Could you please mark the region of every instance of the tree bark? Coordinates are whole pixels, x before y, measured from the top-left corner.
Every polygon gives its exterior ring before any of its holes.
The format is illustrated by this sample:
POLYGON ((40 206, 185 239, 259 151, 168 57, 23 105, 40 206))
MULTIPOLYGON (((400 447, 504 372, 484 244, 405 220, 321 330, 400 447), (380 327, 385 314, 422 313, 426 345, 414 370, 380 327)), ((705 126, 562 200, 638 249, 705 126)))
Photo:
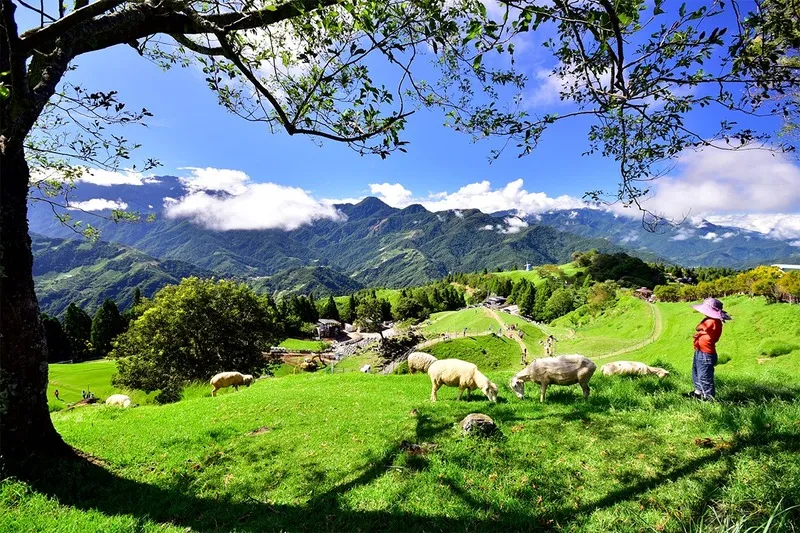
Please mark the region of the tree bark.
POLYGON ((42 454, 49 455, 65 451, 67 447, 54 428, 49 413, 46 396, 48 376, 47 349, 33 282, 32 269, 33 260, 27 220, 27 197, 29 178, 29 170, 21 143, 7 144, 8 138, 0 138, 0 366, 0 461, 9 469, 20 465, 22 459, 42 454))

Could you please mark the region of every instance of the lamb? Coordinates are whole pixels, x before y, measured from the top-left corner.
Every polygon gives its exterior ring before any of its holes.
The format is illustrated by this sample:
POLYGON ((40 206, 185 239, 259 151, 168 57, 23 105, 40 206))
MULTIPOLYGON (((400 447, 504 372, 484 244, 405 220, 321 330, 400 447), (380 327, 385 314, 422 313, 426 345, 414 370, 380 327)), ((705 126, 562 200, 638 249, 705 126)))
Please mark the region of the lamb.
POLYGON ((472 389, 480 389, 490 401, 497 402, 498 387, 478 370, 477 366, 471 363, 457 359, 446 359, 432 362, 427 370, 432 383, 431 402, 437 401, 437 391, 443 385, 458 387, 459 391, 459 401, 466 388, 468 399, 472 389))
POLYGON ((222 372, 215 375, 210 382, 213 387, 211 395, 215 397, 218 390, 224 388, 232 386, 238 391, 238 387, 244 385, 249 387, 254 380, 254 376, 247 374, 242 374, 238 372, 222 372))
POLYGON ((588 383, 596 369, 596 365, 589 359, 581 355, 575 354, 536 359, 529 365, 512 378, 510 385, 519 399, 524 399, 524 382, 529 381, 541 384, 540 402, 544 402, 547 389, 550 384, 568 385, 579 384, 583 391, 584 398, 588 398, 590 391, 588 383))
POLYGON ((107 405, 120 407, 127 408, 131 406, 131 399, 129 396, 122 394, 113 394, 106 399, 105 404, 107 405))
POLYGON ((408 364, 409 373, 413 374, 416 372, 427 372, 432 363, 438 360, 437 358, 429 354, 422 352, 414 352, 408 356, 407 360, 408 364))
POLYGON ((655 375, 662 379, 669 376, 669 371, 658 367, 651 367, 641 362, 629 361, 618 361, 604 365, 601 369, 602 373, 607 376, 616 375, 655 375))

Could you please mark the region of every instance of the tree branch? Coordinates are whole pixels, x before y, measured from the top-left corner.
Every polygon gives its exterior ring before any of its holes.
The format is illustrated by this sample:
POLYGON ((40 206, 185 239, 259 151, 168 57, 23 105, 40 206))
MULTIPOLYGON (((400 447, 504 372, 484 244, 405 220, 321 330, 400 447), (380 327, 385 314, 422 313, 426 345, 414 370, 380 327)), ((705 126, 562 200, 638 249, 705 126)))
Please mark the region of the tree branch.
POLYGON ((190 50, 201 55, 214 56, 221 56, 225 54, 223 47, 209 47, 198 43, 180 34, 171 34, 170 36, 181 45, 190 50))

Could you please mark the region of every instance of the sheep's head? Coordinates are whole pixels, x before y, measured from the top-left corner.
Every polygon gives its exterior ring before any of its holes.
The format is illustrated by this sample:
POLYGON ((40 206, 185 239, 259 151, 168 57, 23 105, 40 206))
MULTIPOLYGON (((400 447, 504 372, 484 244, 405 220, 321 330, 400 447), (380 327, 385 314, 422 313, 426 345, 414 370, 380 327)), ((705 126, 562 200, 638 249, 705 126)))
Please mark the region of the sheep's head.
POLYGON ((498 389, 497 385, 490 381, 489 381, 486 387, 483 391, 489 400, 493 402, 497 402, 498 394, 498 389))
POLYGON ((662 368, 657 368, 656 371, 656 375, 660 378, 664 378, 670 375, 669 371, 666 370, 662 368))
POLYGON ((524 399, 524 383, 520 378, 514 377, 509 384, 511 388, 519 399, 524 399))
POLYGON ((248 374, 243 376, 243 384, 249 387, 253 382, 255 378, 251 375, 248 374))

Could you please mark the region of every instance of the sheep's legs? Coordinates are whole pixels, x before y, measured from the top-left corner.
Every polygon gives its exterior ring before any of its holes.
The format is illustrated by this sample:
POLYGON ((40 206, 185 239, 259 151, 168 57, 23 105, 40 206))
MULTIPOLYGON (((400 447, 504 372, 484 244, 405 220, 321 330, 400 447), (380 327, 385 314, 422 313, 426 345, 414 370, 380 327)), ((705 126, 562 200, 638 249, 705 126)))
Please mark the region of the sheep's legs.
POLYGON ((585 399, 589 399, 588 398, 590 394, 590 390, 588 384, 589 383, 580 383, 580 385, 583 390, 583 394, 585 399))
POLYGON ((540 398, 540 402, 544 402, 547 389, 548 385, 547 383, 542 383, 541 386, 540 398))
POLYGON ((237 393, 238 391, 238 385, 234 385, 234 388, 237 393))
POLYGON ((439 387, 440 386, 433 382, 432 387, 431 398, 430 398, 432 402, 436 402, 437 400, 437 392, 439 387))
POLYGON ((217 389, 215 386, 213 389, 212 387, 212 397, 216 397, 217 389))
POLYGON ((457 398, 457 401, 460 401, 462 397, 464 390, 463 388, 459 388, 459 394, 457 398))

